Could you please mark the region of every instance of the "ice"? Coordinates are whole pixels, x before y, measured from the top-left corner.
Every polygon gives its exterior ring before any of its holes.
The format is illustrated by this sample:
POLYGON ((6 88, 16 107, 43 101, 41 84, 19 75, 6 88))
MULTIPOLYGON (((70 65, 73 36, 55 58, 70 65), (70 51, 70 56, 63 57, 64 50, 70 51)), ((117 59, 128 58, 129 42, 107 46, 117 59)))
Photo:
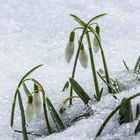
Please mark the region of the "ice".
MULTIPOLYGON (((122 62, 123 58, 132 69, 140 53, 140 45, 139 41, 140 35, 140 5, 139 0, 126 0, 128 1, 116 0, 111 1, 109 0, 100 1, 94 0, 70 0, 72 1, 58 0, 53 1, 51 0, 0 0, 0 60, 0 78, 1 76, 0 86, 0 140, 4 139, 9 140, 18 139, 17 136, 10 127, 10 117, 11 107, 15 89, 21 77, 30 69, 39 64, 43 64, 45 65, 32 75, 41 82, 45 89, 47 94, 58 111, 60 103, 68 96, 68 93, 62 93, 62 89, 65 83, 71 74, 74 59, 69 65, 65 63, 64 50, 67 43, 69 32, 78 24, 68 15, 71 13, 75 14, 87 21, 98 14, 104 13, 104 12, 109 14, 98 21, 101 27, 101 33, 102 41, 110 73, 120 81, 122 86, 122 93, 118 95, 118 99, 117 101, 110 95, 105 95, 100 103, 91 105, 95 113, 86 119, 82 119, 61 133, 56 133, 44 138, 40 138, 38 139, 51 140, 92 140, 94 137, 99 127, 105 118, 120 101, 124 96, 128 96, 136 93, 140 91, 140 85, 136 80, 134 75, 128 75, 122 62)), ((117 122, 118 117, 116 113, 104 130, 100 139, 103 140, 125 139, 129 140, 133 139, 138 140, 140 135, 134 136, 133 131, 136 125, 136 122, 119 126, 117 122)), ((87 70, 84 70, 78 63, 78 68, 76 74, 76 79, 91 96, 94 94, 92 77, 89 64, 87 70)), ((66 114, 61 115, 66 125, 72 119, 84 113, 84 107, 81 101, 77 99, 74 103, 73 107, 67 110, 66 114)), ((44 130, 45 126, 45 123, 42 117, 37 119, 36 129, 44 130)), ((20 116, 19 111, 16 111, 15 128, 20 128, 20 116)), ((97 68, 102 68, 102 62, 99 53, 95 57, 97 68)), ((139 100, 139 97, 132 102, 134 107, 139 100)), ((105 86, 100 80, 101 85, 105 86)), ((54 125, 52 120, 50 124, 54 125)), ((76 33, 77 37, 80 33, 76 33)))

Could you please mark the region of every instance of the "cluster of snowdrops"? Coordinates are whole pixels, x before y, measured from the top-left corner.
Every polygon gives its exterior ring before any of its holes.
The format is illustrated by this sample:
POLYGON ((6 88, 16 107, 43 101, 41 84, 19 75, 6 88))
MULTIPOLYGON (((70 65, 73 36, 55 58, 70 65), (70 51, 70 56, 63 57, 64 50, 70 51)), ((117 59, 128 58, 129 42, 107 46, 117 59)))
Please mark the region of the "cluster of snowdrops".
MULTIPOLYGON (((66 110, 65 105, 68 101, 70 106, 72 104, 73 98, 78 98, 82 100, 86 106, 91 99, 91 98, 81 86, 75 79, 75 74, 77 66, 78 60, 83 68, 87 68, 90 59, 91 68, 93 79, 93 84, 95 91, 94 98, 96 101, 100 101, 102 97, 103 93, 103 87, 100 87, 98 80, 98 77, 101 78, 106 85, 108 90, 108 93, 112 95, 116 100, 116 93, 121 92, 119 83, 117 79, 110 78, 110 77, 105 57, 104 52, 101 41, 100 30, 100 25, 95 21, 101 17, 105 16, 107 14, 101 14, 94 17, 87 23, 75 15, 71 15, 75 21, 80 25, 73 29, 69 36, 69 40, 67 45, 65 49, 65 58, 67 63, 69 63, 74 55, 75 48, 74 45, 75 39, 75 35, 76 31, 80 30, 81 34, 78 41, 78 49, 77 49, 71 76, 64 86, 63 90, 67 89, 70 84, 70 93, 69 97, 65 99, 60 109, 60 113, 62 113, 66 110), (101 55, 103 64, 103 68, 98 71, 96 69, 96 64, 94 60, 94 54, 100 51, 101 55), (83 41, 84 38, 86 38, 89 55, 86 51, 83 41), (73 89, 77 95, 77 96, 73 95, 73 89)), ((40 82, 33 78, 30 78, 30 74, 43 65, 38 65, 25 74, 20 81, 16 89, 12 106, 11 119, 11 128, 14 124, 14 116, 15 112, 16 100, 18 100, 21 114, 22 124, 22 131, 24 140, 28 140, 27 125, 32 121, 34 117, 38 117, 43 111, 46 124, 48 131, 48 135, 54 132, 51 127, 48 117, 48 112, 50 114, 58 130, 58 131, 62 131, 66 129, 66 127, 60 117, 59 114, 54 107, 40 82), (26 106, 24 112, 24 107, 23 103, 20 89, 22 86, 27 97, 27 101, 26 106), (33 92, 30 91, 27 85, 27 81, 33 83, 33 92)), ((96 137, 100 135, 104 128, 107 123, 114 114, 119 110, 121 118, 121 123, 125 122, 129 122, 133 120, 132 117, 131 105, 130 101, 134 98, 139 97, 140 93, 138 93, 133 96, 124 99, 108 116, 98 131, 96 137)), ((128 72, 134 72, 140 75, 140 56, 135 66, 134 70, 130 70, 124 60, 124 64, 128 72)), ((140 108, 137 104, 137 117, 140 113, 140 108)), ((136 132, 140 132, 140 122, 137 126, 136 132)))

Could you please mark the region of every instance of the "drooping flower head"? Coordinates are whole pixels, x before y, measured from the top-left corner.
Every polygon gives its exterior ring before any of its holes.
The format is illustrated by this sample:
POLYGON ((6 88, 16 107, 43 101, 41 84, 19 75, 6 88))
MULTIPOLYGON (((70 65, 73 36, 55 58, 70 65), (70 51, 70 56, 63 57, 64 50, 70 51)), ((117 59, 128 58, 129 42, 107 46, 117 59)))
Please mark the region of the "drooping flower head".
POLYGON ((39 116, 42 112, 43 107, 42 94, 41 92, 37 91, 38 89, 39 88, 35 85, 34 84, 34 88, 37 89, 36 91, 35 89, 35 93, 33 95, 33 104, 34 114, 37 116, 39 116))
POLYGON ((73 30, 70 34, 69 39, 69 41, 65 49, 65 58, 67 63, 69 63, 73 55, 74 51, 74 43, 75 33, 73 30))
POLYGON ((83 44, 82 44, 79 55, 79 60, 81 65, 85 68, 87 68, 88 62, 88 56, 86 52, 83 44))
MULTIPOLYGON (((100 49, 99 43, 96 37, 94 35, 93 44, 93 49, 96 54, 99 50, 99 47, 100 49)), ((97 25, 95 29, 98 36, 100 42, 101 42, 100 31, 100 27, 97 25)))
POLYGON ((28 100, 26 104, 26 109, 25 113, 26 117, 26 122, 29 123, 32 121, 34 115, 33 108, 33 98, 34 97, 30 96, 29 95, 28 100))

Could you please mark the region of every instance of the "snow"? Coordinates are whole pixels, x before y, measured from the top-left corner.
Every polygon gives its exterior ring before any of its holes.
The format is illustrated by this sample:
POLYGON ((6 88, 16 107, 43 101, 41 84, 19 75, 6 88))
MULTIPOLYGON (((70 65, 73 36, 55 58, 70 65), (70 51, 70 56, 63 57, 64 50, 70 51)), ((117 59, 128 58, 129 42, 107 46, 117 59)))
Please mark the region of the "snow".
MULTIPOLYGON (((21 77, 30 69, 39 64, 44 64, 45 66, 36 71, 32 76, 39 80, 45 88, 47 94, 57 109, 60 104, 68 95, 68 93, 62 93, 61 91, 65 83, 70 76, 73 64, 73 59, 69 66, 65 61, 64 52, 68 39, 69 32, 77 25, 69 15, 71 13, 75 14, 87 21, 98 14, 104 13, 104 12, 109 14, 98 21, 101 26, 101 35, 109 70, 113 76, 118 78, 122 84, 122 93, 118 94, 118 98, 117 102, 112 96, 108 95, 104 96, 101 102, 91 105, 93 107, 94 113, 91 117, 78 121, 61 133, 56 133, 44 138, 40 138, 38 139, 51 140, 58 140, 59 138, 63 140, 92 140, 94 137, 99 127, 105 118, 120 101, 124 96, 128 96, 136 93, 140 91, 140 85, 135 79, 135 75, 129 75, 124 68, 122 61, 124 59, 130 67, 133 67, 140 53, 139 39, 140 37, 140 5, 139 0, 129 0, 125 1, 117 0, 106 0, 102 1, 98 0, 71 0, 67 1, 63 0, 54 0, 56 1, 48 0, 0 0, 0 49, 1 55, 0 64, 0 75, 1 79, 0 84, 0 140, 4 139, 9 140, 18 139, 10 127, 10 117, 11 107, 15 89, 21 77)), ((117 139, 124 140, 139 139, 139 135, 135 136, 133 132, 136 125, 137 121, 119 126, 117 119, 118 119, 117 113, 105 128, 100 139, 103 140, 112 140, 117 139)), ((84 70, 78 63, 78 68, 76 74, 76 78, 78 81, 90 95, 93 96, 93 89, 92 78, 90 69, 90 65, 88 65, 88 69, 84 70)), ((66 125, 72 119, 84 112, 84 106, 80 100, 76 100, 73 107, 67 110, 63 117, 66 125)), ((45 128, 44 119, 43 121, 40 117, 37 122, 36 126, 41 129, 45 128)), ((95 57, 97 68, 102 67, 102 62, 98 53, 95 57)), ((15 128, 19 128, 20 124, 20 115, 18 111, 16 113, 15 128)), ((139 97, 132 102, 134 107, 139 100, 139 97)), ((106 86, 100 81, 102 86, 106 86)))

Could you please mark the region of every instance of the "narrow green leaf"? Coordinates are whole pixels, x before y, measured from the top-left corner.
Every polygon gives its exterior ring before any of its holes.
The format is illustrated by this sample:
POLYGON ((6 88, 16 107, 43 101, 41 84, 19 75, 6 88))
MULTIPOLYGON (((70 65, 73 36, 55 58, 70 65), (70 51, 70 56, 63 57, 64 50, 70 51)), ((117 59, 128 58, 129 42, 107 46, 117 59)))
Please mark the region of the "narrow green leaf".
POLYGON ((100 99, 101 99, 103 92, 103 88, 101 88, 100 93, 100 99))
POLYGON ((91 99, 88 95, 76 81, 72 78, 69 79, 72 87, 77 94, 85 104, 88 104, 89 100, 91 100, 91 99))
POLYGON ((130 73, 130 70, 125 61, 123 60, 124 65, 128 72, 130 73))
POLYGON ((99 76, 107 86, 108 86, 115 92, 113 93, 117 93, 117 91, 107 82, 99 72, 96 73, 99 75, 99 76))
POLYGON ((67 81, 64 86, 62 91, 66 91, 64 90, 67 89, 69 86, 69 81, 67 81))
MULTIPOLYGON (((119 110, 120 120, 120 124, 125 123, 132 122, 133 120, 132 110, 131 101, 128 101, 124 106, 123 104, 119 110)), ((124 101, 128 99, 127 98, 123 98, 122 102, 126 102, 124 101)))
POLYGON ((140 55, 139 57, 134 68, 134 71, 137 72, 139 68, 140 62, 140 55))
POLYGON ((31 94, 24 81, 23 84, 22 83, 24 91, 27 97, 31 95, 31 94))
MULTIPOLYGON (((86 23, 77 16, 73 14, 69 15, 72 16, 74 20, 78 22, 82 27, 85 27, 86 25, 86 23)), ((101 17, 107 15, 106 13, 102 14, 101 14, 94 17, 90 20, 90 22, 94 22, 95 21, 101 17)))
POLYGON ((62 131, 66 128, 65 127, 63 123, 55 109, 53 105, 49 99, 48 96, 46 99, 48 108, 53 119, 56 124, 58 129, 60 130, 58 131, 62 131))
POLYGON ((34 84, 34 93, 38 93, 40 89, 39 88, 37 84, 34 84))
POLYGON ((10 126, 13 127, 14 121, 14 115, 16 102, 17 94, 20 87, 22 83, 25 79, 26 78, 37 69, 42 66, 44 65, 41 65, 43 64, 39 65, 35 67, 25 74, 21 79, 16 89, 14 96, 14 98, 12 106, 11 115, 11 119, 10 126))
POLYGON ((96 95, 94 95, 94 98, 98 101, 100 101, 103 93, 103 88, 101 88, 101 89, 98 96, 96 95))
POLYGON ((136 120, 140 114, 140 107, 139 102, 136 107, 136 120))
POLYGON ((22 126, 23 136, 24 140, 28 140, 28 138, 26 128, 26 123, 25 116, 24 109, 21 97, 19 90, 17 91, 18 93, 18 98, 20 110, 21 114, 22 122, 22 126))
POLYGON ((83 21, 77 16, 73 14, 70 14, 70 16, 72 16, 74 20, 78 22, 82 27, 85 27, 86 23, 83 21))
POLYGON ((136 133, 140 132, 140 120, 137 125, 135 130, 135 134, 138 134, 136 133))

